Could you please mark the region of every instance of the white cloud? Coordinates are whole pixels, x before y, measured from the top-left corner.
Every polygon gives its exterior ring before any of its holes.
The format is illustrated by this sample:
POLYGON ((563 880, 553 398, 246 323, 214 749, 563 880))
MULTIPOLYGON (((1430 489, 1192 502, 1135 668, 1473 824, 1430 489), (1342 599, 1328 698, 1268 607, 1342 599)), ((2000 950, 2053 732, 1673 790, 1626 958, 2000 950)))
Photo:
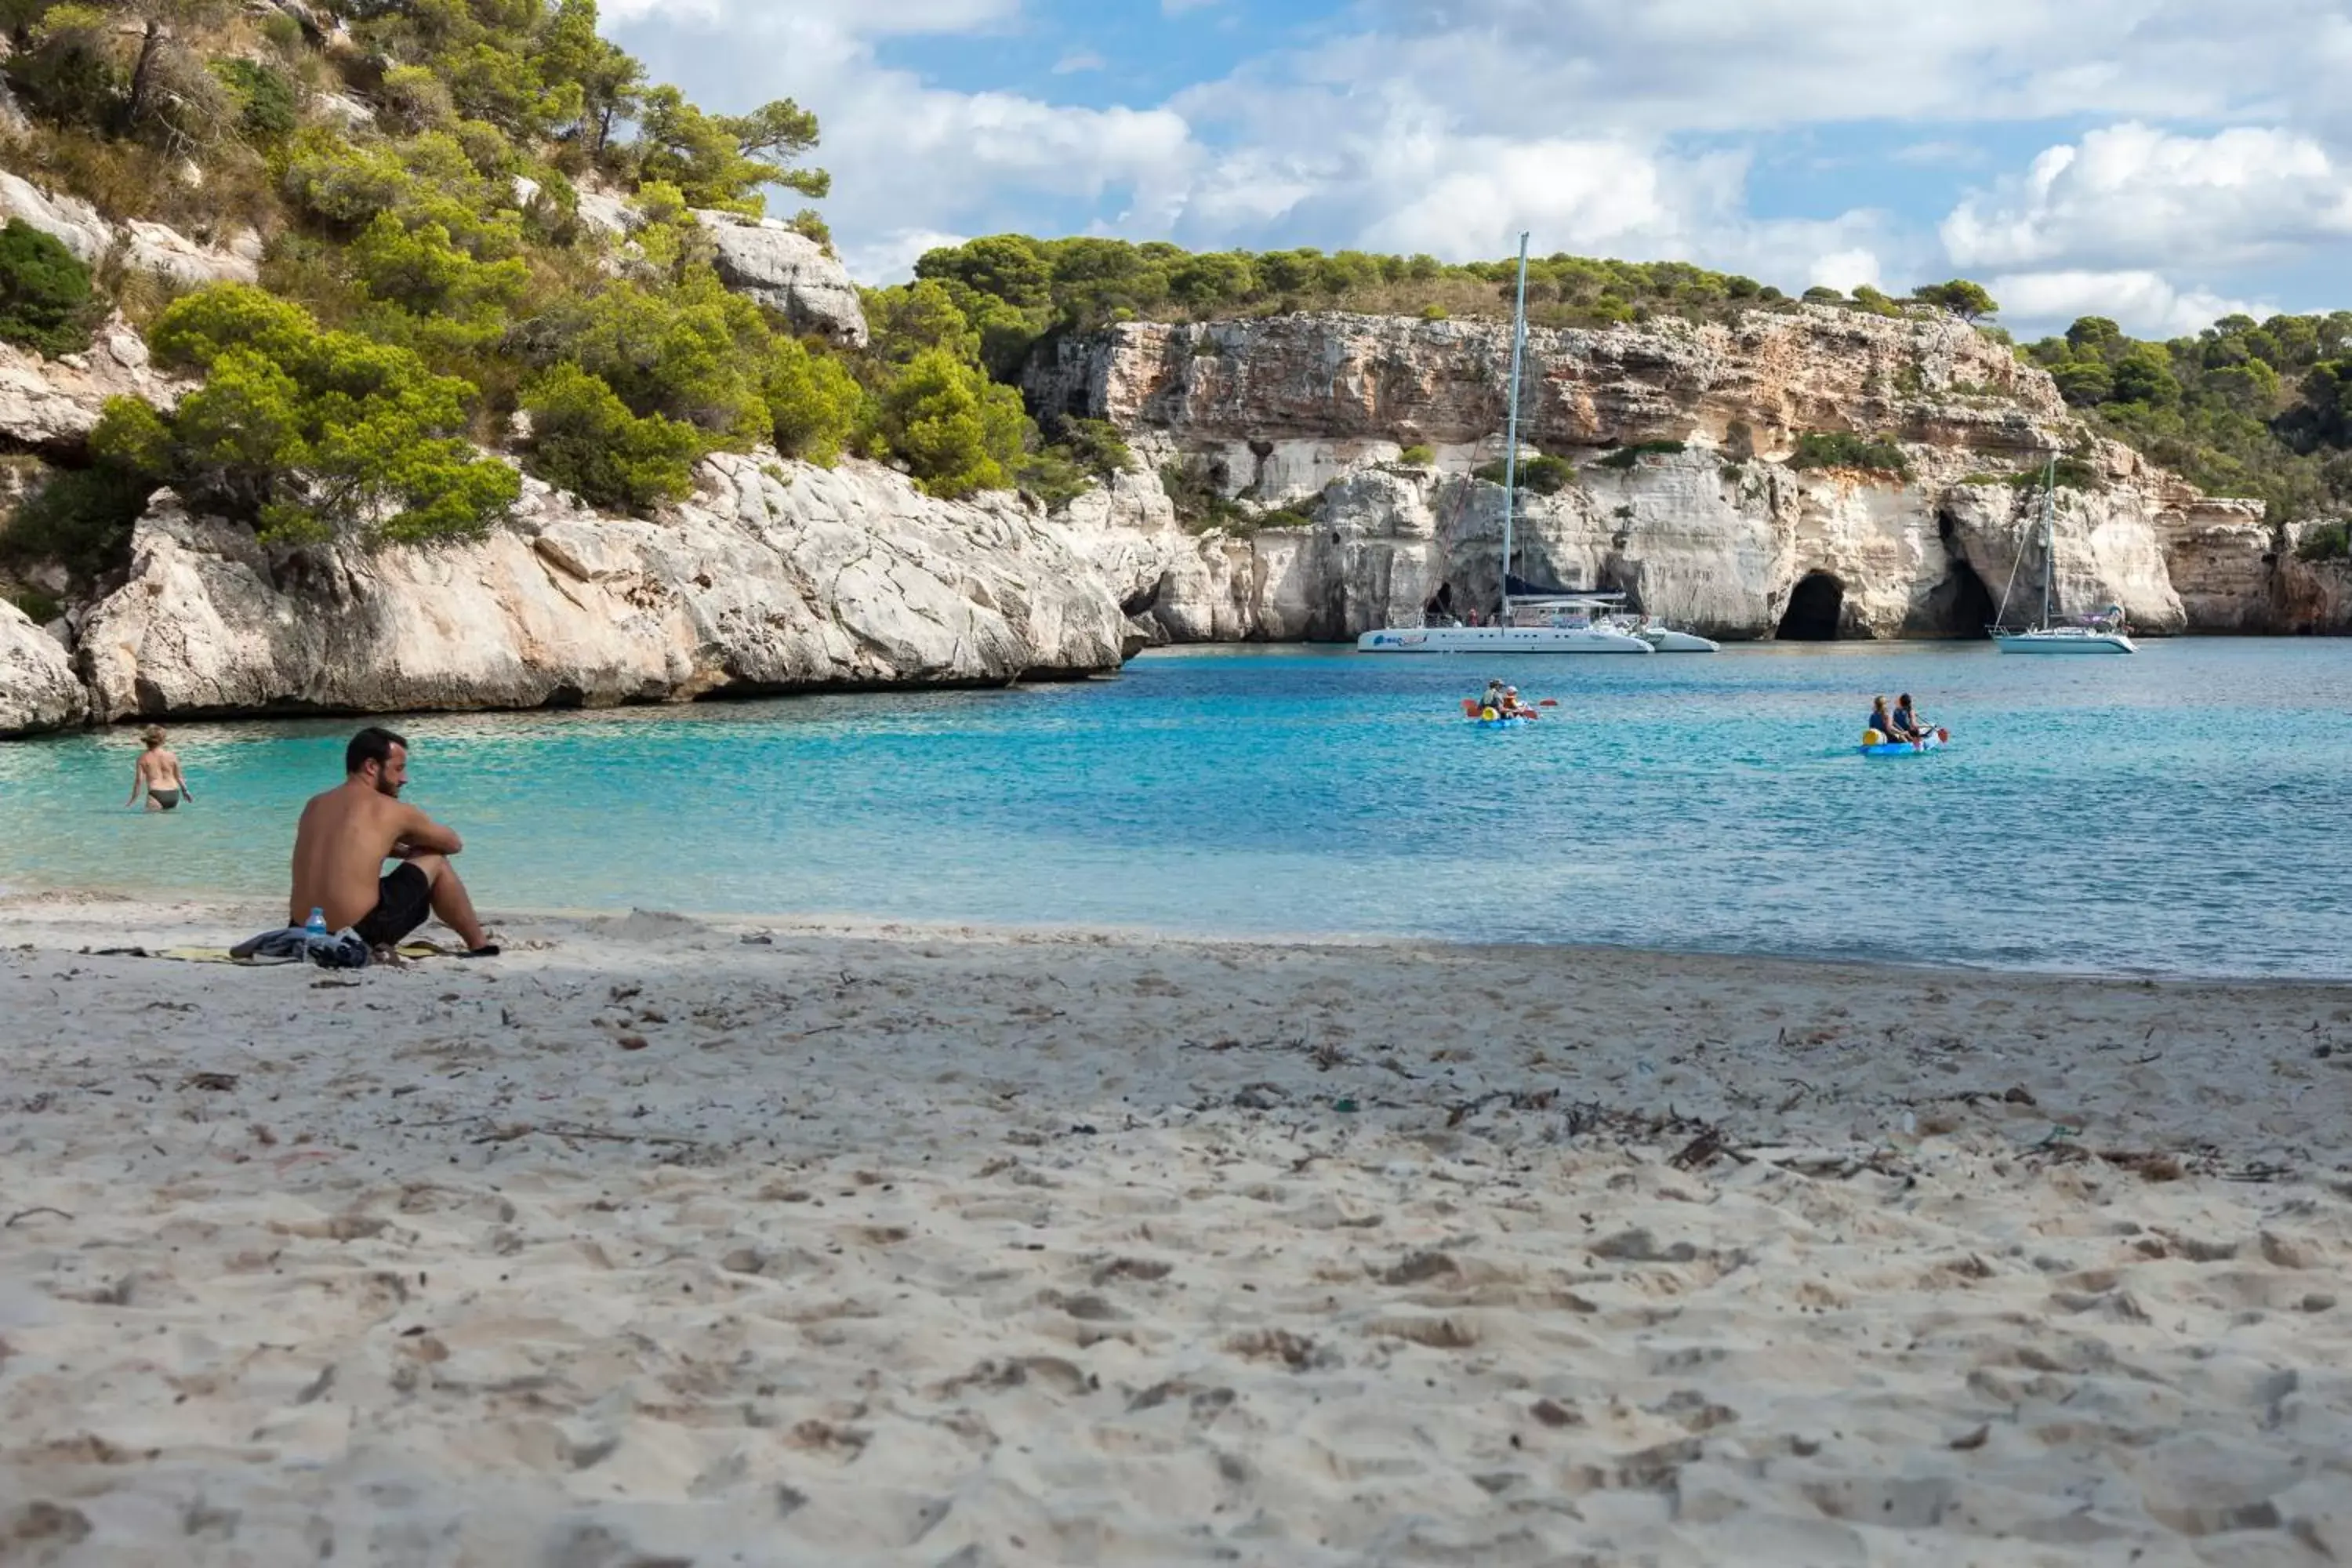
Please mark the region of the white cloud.
POLYGON ((2336 100, 2328 75, 2307 64, 2313 48, 2352 50, 2340 0, 2270 0, 2255 8, 2213 0, 1982 0, 1966 6, 1889 6, 1877 0, 1365 0, 1360 31, 1324 46, 1304 74, 1320 81, 1370 81, 1405 72, 1455 105, 1477 130, 1538 116, 1551 135, 1603 128, 1635 136, 1874 121, 1972 121, 2106 115, 2224 117, 2285 93, 2315 108, 2336 100))
POLYGON ((1080 49, 1065 54, 1052 68, 1053 74, 1059 75, 1102 70, 1107 63, 1101 55, 1093 51, 1080 49))
POLYGON ((2200 290, 2181 291, 2153 269, 2113 271, 2067 270, 1999 275, 1986 285, 2002 307, 2002 320, 2017 324, 2057 328, 2086 314, 2112 318, 2135 336, 2164 338, 2192 333, 2227 314, 2245 314, 2262 318, 2273 313, 2273 307, 2200 290))
POLYGON ((1005 26, 1019 16, 1022 0, 796 0, 788 7, 772 7, 756 0, 603 0, 599 14, 607 26, 648 23, 664 25, 724 22, 730 32, 759 26, 786 26, 803 34, 854 32, 865 37, 967 34, 1005 26))
POLYGON ((1184 184, 1199 155, 1183 117, 1164 108, 1067 106, 1015 92, 959 92, 929 86, 913 73, 882 64, 874 48, 877 37, 893 33, 968 34, 1007 27, 1018 19, 1018 0, 801 0, 788 8, 742 0, 631 0, 639 20, 614 31, 624 44, 644 54, 657 76, 677 79, 713 108, 739 110, 775 97, 792 96, 819 115, 823 134, 817 160, 834 175, 834 193, 822 208, 854 273, 869 281, 894 280, 929 238, 1035 225, 1027 216, 1039 205, 1076 203, 1093 209, 1117 195, 1130 204, 1166 203, 1165 192, 1184 184))
POLYGON ((1958 266, 2032 267, 2056 262, 2098 267, 2159 258, 2177 268, 2246 265, 2315 245, 2352 238, 2352 173, 2310 136, 2278 129, 2242 126, 2202 137, 2174 134, 2137 122, 2091 132, 2077 143, 2052 147, 2038 156, 2026 173, 1964 200, 1942 225, 1942 239, 1958 266))
POLYGON ((1926 141, 1904 146, 1895 151, 1890 156, 1897 163, 1920 166, 1974 164, 1984 161, 1981 150, 1963 141, 1944 139, 1926 141))
POLYGON ((1847 292, 1863 286, 1882 287, 1882 272, 1879 258, 1872 250, 1857 248, 1830 253, 1816 259, 1808 270, 1808 285, 1825 286, 1847 292))
POLYGON ((1428 141, 1415 168, 1383 163, 1394 205, 1369 218, 1360 230, 1360 243, 1375 249, 1488 258, 1512 249, 1519 228, 1534 229, 1546 248, 1579 247, 1614 252, 1675 244, 1694 227, 1694 208, 1721 205, 1726 180, 1736 188, 1736 169, 1673 168, 1647 151, 1616 142, 1548 141, 1511 143, 1490 138, 1428 141))
POLYGON ((962 245, 973 236, 931 229, 908 228, 862 237, 854 245, 838 247, 844 264, 855 278, 875 284, 903 280, 911 276, 915 262, 929 250, 962 245))

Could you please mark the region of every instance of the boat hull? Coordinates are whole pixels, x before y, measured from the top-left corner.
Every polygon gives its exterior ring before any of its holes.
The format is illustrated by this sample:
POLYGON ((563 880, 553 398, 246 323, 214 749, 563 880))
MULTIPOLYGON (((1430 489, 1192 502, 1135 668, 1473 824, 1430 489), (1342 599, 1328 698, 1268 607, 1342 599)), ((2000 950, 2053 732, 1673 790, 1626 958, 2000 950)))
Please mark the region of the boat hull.
POLYGON ((1660 627, 1646 627, 1635 631, 1633 635, 1649 643, 1654 651, 1662 653, 1713 653, 1720 651, 1719 645, 1713 640, 1694 634, 1660 627))
POLYGON ((1598 627, 1467 626, 1388 629, 1365 632, 1357 641, 1358 651, 1385 653, 1556 654, 1622 654, 1649 655, 1654 651, 1648 642, 1612 628, 1598 627))
POLYGON ((1886 757, 1913 756, 1941 750, 1948 742, 1938 738, 1931 737, 1920 744, 1898 742, 1858 745, 1857 749, 1860 754, 1868 757, 1886 757))
POLYGON ((2131 654, 2139 651, 2127 635, 2119 632, 2070 631, 1996 634, 1993 639, 2000 652, 2049 655, 2090 655, 2131 654))

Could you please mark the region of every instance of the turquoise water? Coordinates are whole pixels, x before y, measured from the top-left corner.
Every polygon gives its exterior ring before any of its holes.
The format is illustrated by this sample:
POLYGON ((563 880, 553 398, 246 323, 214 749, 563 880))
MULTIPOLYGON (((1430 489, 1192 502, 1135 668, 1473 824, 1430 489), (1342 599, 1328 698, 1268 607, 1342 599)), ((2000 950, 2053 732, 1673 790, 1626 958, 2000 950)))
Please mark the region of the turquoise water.
MULTIPOLYGON (((485 906, 841 913, 907 919, 1640 945, 2132 973, 2343 975, 2351 928, 2352 641, 2159 641, 2136 659, 2002 658, 1985 646, 1852 644, 1735 648, 1715 658, 1449 659, 1287 647, 1150 654, 1116 680, 979 692, 803 699, 610 713, 414 717, 411 799, 466 834, 465 872, 485 906), (1905 689, 1956 736, 1948 752, 1887 762, 1852 755, 1872 694, 1905 689), (1482 733, 1459 722, 1457 699, 1493 674, 1562 703, 1544 723, 1482 733)), ((337 779, 349 721, 176 727, 197 802, 167 817, 121 810, 137 743, 128 730, 0 745, 0 884, 278 892, 299 802, 337 779)))

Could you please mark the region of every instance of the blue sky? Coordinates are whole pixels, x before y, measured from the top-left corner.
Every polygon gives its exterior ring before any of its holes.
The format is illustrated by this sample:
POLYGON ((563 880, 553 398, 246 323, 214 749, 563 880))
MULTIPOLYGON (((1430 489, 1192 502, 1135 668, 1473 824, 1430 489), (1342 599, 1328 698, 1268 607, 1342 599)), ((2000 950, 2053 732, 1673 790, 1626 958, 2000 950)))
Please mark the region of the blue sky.
POLYGON ((2352 14, 2341 1, 1976 0, 1965 7, 1894 7, 1876 0, 606 0, 607 31, 706 104, 734 110, 788 95, 819 114, 835 193, 821 205, 854 272, 866 281, 893 280, 928 247, 989 232, 1098 233, 1205 247, 1356 247, 1464 258, 1501 255, 1522 226, 1541 251, 1694 260, 1787 287, 1870 282, 1894 290, 1958 274, 1991 286, 2011 327, 2033 332, 2097 311, 2147 335, 2191 331, 2226 311, 2352 308, 2352 14))

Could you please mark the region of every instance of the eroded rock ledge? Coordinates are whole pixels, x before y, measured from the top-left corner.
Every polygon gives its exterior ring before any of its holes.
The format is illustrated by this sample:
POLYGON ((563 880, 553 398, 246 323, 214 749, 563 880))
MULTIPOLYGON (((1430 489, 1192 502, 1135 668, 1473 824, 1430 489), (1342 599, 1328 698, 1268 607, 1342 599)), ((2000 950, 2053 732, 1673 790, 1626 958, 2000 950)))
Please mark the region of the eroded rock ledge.
POLYGON ((193 515, 164 491, 138 526, 129 582, 93 608, 80 628, 77 659, 99 721, 139 715, 520 708, 686 700, 708 695, 836 687, 975 684, 1080 676, 1117 668, 1124 652, 1120 608, 1062 540, 1012 500, 951 505, 921 495, 898 475, 862 463, 830 471, 751 457, 720 456, 704 465, 705 492, 659 522, 596 516, 531 482, 514 522, 477 544, 432 549, 326 550, 271 559, 242 527, 193 515))

